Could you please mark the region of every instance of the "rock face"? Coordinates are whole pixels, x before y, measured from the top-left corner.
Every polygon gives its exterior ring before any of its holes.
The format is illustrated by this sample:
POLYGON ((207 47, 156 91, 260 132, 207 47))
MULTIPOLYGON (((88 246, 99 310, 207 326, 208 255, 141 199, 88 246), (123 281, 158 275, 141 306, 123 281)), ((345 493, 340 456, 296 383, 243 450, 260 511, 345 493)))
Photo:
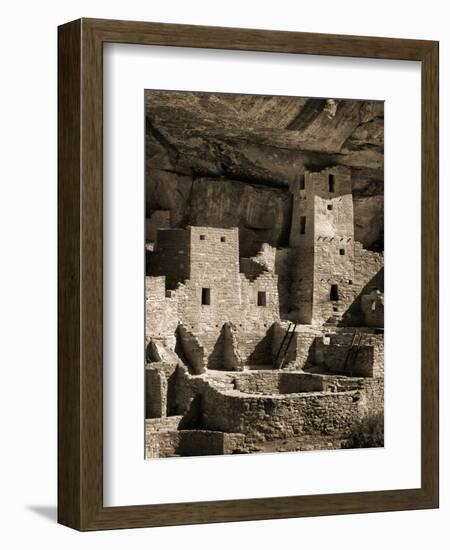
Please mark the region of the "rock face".
POLYGON ((243 255, 254 255, 263 241, 278 247, 287 245, 292 205, 291 187, 299 182, 305 170, 320 170, 329 166, 342 165, 350 168, 355 211, 355 238, 368 248, 383 249, 384 111, 382 102, 351 100, 333 100, 180 92, 146 91, 146 195, 147 215, 159 210, 170 211, 170 227, 183 227, 188 224, 222 227, 238 226, 242 235, 243 255))

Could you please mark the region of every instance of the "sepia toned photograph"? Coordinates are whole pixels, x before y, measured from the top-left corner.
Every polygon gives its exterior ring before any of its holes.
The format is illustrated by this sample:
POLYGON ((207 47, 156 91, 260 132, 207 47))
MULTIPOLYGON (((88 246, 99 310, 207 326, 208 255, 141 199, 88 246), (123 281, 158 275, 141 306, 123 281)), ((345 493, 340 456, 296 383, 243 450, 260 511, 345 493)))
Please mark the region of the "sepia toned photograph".
POLYGON ((384 102, 359 99, 314 98, 145 90, 145 264, 145 458, 150 459, 175 457, 353 449, 384 447, 384 102))

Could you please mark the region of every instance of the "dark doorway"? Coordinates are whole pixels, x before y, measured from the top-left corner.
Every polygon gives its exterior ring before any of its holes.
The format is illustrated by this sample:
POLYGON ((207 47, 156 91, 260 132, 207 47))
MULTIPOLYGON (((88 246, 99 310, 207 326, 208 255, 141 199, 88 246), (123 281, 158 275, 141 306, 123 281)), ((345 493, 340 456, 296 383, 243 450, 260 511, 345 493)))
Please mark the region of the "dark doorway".
POLYGON ((210 288, 202 288, 202 294, 201 301, 202 305, 210 305, 211 301, 210 303, 211 297, 210 288))
POLYGON ((306 218, 305 216, 301 216, 300 219, 300 234, 305 234, 306 228, 306 218))
POLYGON ((333 174, 329 174, 328 177, 328 181, 329 191, 330 193, 334 193, 335 191, 335 177, 333 174))
POLYGON ((333 301, 338 301, 339 299, 338 285, 337 284, 333 284, 331 285, 330 296, 330 300, 333 301))

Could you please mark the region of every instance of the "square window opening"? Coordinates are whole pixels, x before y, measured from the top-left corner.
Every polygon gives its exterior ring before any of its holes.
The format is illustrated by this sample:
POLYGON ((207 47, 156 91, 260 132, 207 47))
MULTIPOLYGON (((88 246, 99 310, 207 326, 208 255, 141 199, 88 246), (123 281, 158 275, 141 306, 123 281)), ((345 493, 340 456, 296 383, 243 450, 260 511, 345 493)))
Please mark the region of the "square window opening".
POLYGON ((220 239, 221 242, 226 242, 226 237, 225 236, 221 236, 220 239))
POLYGON ((257 305, 260 306, 265 307, 267 303, 267 299, 266 292, 264 291, 258 291, 257 298, 257 305))
POLYGON ((332 204, 328 204, 327 207, 327 208, 329 211, 333 210, 333 206, 332 204))
POLYGON ((344 248, 340 248, 339 253, 342 257, 343 256, 345 255, 345 250, 344 248))
POLYGON ((206 236, 204 235, 200 235, 200 240, 206 240, 206 236))

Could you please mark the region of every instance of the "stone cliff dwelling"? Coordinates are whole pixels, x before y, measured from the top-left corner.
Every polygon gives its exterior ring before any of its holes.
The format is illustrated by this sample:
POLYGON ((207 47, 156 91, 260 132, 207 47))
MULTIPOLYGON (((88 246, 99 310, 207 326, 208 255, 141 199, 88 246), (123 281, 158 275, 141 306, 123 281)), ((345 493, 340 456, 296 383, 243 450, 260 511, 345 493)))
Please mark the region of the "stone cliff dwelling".
POLYGON ((383 410, 383 324, 384 314, 383 253, 366 249, 355 239, 351 171, 346 166, 336 166, 316 171, 306 171, 289 187, 292 198, 291 220, 287 246, 277 247, 263 242, 255 255, 248 257, 241 255, 239 227, 186 226, 170 227, 170 211, 155 211, 147 228, 146 324, 146 457, 157 457, 241 453, 260 451, 338 448, 348 429, 360 418, 383 410))

